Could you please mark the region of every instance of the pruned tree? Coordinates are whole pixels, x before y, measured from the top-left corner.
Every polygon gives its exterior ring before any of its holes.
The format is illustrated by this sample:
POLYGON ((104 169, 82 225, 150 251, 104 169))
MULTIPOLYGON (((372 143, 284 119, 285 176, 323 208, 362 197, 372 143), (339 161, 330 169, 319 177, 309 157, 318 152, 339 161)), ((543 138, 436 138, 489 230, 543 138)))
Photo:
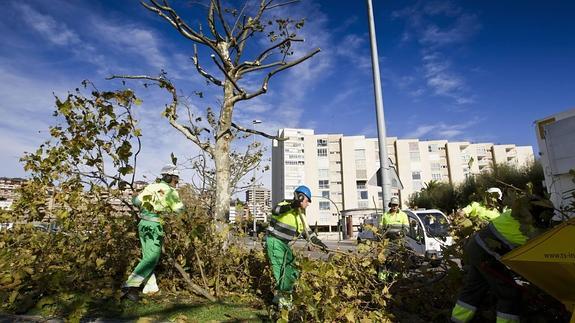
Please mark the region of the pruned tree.
POLYGON ((274 0, 261 0, 253 9, 249 0, 239 9, 223 8, 220 0, 209 0, 207 7, 207 24, 209 32, 205 33, 201 25, 196 28, 187 23, 167 0, 151 0, 140 2, 144 7, 160 16, 185 38, 193 43, 194 50, 192 61, 198 73, 210 84, 221 88, 222 97, 218 111, 207 107, 205 115, 207 125, 201 117, 189 117, 185 122, 178 113, 182 106, 177 89, 163 71, 159 76, 137 75, 115 75, 109 78, 136 79, 151 81, 170 93, 172 100, 166 106, 164 113, 170 124, 201 149, 213 160, 215 169, 215 198, 214 219, 221 223, 227 221, 233 182, 230 170, 232 157, 232 143, 237 136, 243 134, 253 134, 272 139, 280 139, 272 135, 242 126, 234 122, 234 107, 240 102, 253 99, 267 92, 270 80, 275 75, 307 60, 318 53, 320 49, 315 49, 300 57, 291 59, 294 54, 292 45, 305 41, 297 36, 296 31, 304 26, 304 20, 296 21, 290 18, 281 18, 270 16, 268 11, 298 2, 296 1, 278 2, 274 0), (212 68, 208 69, 199 61, 198 44, 211 52, 212 68), (243 81, 248 75, 261 76, 261 83, 257 89, 249 90, 242 86, 243 81), (260 48, 257 36, 267 37, 271 44, 266 48, 260 48), (253 44, 249 49, 250 58, 245 60, 248 44, 253 44))

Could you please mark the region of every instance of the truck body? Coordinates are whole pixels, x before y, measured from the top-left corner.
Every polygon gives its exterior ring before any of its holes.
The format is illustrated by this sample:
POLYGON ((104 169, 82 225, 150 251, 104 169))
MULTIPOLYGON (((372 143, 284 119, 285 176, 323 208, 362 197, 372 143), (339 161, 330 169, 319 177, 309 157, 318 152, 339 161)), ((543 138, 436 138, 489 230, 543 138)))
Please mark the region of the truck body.
POLYGON ((503 263, 532 283, 562 302, 568 310, 573 313, 570 322, 575 323, 575 229, 574 198, 575 186, 573 169, 575 169, 575 108, 535 121, 537 140, 545 178, 545 185, 556 210, 554 220, 562 223, 506 254, 501 259, 503 263))
POLYGON ((538 143, 540 159, 543 168, 545 179, 545 185, 555 208, 559 210, 555 213, 554 220, 561 221, 575 216, 572 206, 575 187, 574 176, 569 172, 575 168, 575 108, 562 112, 535 121, 537 139, 538 143))

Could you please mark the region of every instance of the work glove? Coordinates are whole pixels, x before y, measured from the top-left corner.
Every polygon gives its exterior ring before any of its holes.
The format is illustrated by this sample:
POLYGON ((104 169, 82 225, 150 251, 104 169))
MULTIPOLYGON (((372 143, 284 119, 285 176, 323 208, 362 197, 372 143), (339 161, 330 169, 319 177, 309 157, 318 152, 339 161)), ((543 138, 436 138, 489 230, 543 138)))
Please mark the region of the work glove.
POLYGON ((321 248, 322 251, 326 253, 328 252, 328 248, 318 237, 314 235, 314 236, 310 237, 312 238, 310 239, 313 244, 321 248))

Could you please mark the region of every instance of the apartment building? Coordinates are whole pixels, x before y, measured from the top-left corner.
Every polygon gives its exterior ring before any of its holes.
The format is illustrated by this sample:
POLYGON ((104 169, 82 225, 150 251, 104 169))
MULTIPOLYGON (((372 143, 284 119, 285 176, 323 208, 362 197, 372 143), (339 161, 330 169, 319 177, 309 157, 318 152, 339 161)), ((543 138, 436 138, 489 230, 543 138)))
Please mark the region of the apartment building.
POLYGON ((246 190, 246 207, 250 213, 254 213, 254 203, 255 205, 255 214, 256 220, 261 221, 267 221, 267 217, 271 210, 271 190, 260 186, 257 186, 246 190))
POLYGON ((0 177, 0 209, 9 209, 12 204, 18 197, 17 191, 22 185, 25 181, 25 179, 19 178, 12 178, 0 177))
MULTIPOLYGON (((370 184, 380 166, 378 142, 376 138, 366 138, 362 136, 345 136, 341 134, 315 134, 312 129, 297 129, 286 128, 278 130, 279 141, 274 141, 272 149, 272 204, 291 198, 295 188, 300 185, 306 185, 313 191, 312 203, 308 208, 309 225, 317 225, 320 231, 329 232, 337 231, 338 211, 366 208, 382 208, 381 188, 370 184)), ((412 194, 422 189, 424 185, 432 180, 455 184, 463 182, 465 178, 483 172, 489 171, 494 163, 507 163, 519 166, 526 165, 534 160, 532 146, 498 145, 491 143, 450 142, 445 140, 421 141, 417 139, 400 139, 389 136, 386 140, 388 156, 395 167, 403 187, 401 192, 397 189, 392 189, 392 195, 398 196, 404 205, 412 194)))

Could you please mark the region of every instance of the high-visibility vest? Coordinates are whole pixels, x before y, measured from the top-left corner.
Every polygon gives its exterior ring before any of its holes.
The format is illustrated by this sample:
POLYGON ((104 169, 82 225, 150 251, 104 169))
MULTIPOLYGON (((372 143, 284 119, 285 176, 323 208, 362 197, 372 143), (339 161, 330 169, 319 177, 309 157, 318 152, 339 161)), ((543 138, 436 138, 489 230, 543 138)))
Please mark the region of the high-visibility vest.
POLYGON ((400 210, 394 213, 388 212, 384 213, 381 219, 380 223, 381 227, 386 229, 391 232, 398 232, 403 230, 407 230, 409 226, 409 222, 408 217, 406 213, 400 210))
MULTIPOLYGON (((272 214, 272 216, 268 230, 268 234, 269 234, 285 242, 288 242, 299 238, 301 234, 307 231, 308 235, 312 237, 313 233, 306 226, 300 217, 299 210, 296 208, 289 208, 288 210, 280 214, 272 214)), ((289 201, 283 201, 277 205, 283 208, 287 208, 290 204, 289 201)), ((300 215, 305 217, 305 214, 300 215)))
POLYGON ((519 246, 525 244, 529 238, 535 235, 536 229, 529 224, 525 223, 522 225, 520 221, 514 217, 513 218, 512 209, 504 212, 498 217, 492 220, 487 227, 476 234, 475 237, 476 242, 486 251, 498 259, 504 254, 519 246))
POLYGON ((168 212, 180 212, 183 210, 184 206, 177 191, 166 183, 162 181, 161 182, 149 184, 133 200, 133 204, 139 207, 142 213, 141 217, 146 220, 155 221, 151 218, 157 218, 160 214, 168 212))
POLYGON ((477 202, 473 202, 469 205, 462 209, 469 218, 478 218, 485 221, 490 221, 500 216, 500 212, 496 209, 489 209, 477 202))

